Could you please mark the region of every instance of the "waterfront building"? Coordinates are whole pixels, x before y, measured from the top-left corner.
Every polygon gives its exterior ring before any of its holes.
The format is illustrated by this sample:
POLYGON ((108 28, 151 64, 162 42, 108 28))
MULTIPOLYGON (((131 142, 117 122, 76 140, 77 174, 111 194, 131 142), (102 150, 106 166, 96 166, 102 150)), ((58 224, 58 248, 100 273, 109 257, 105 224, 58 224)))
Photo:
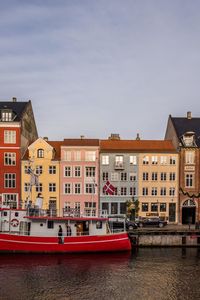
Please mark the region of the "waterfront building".
POLYGON ((12 101, 0 101, 0 202, 4 205, 10 205, 11 208, 19 208, 21 205, 21 158, 24 154, 27 148, 30 143, 37 139, 37 130, 33 113, 31 101, 23 102, 18 102, 17 98, 13 97, 12 101))
POLYGON ((179 174, 180 178, 179 180, 180 184, 179 194, 180 198, 180 221, 182 224, 191 223, 193 224, 200 221, 200 138, 200 118, 193 118, 191 112, 187 112, 187 117, 173 117, 169 114, 168 122, 166 130, 165 139, 171 139, 174 145, 179 152, 180 156, 180 170, 179 174))
POLYGON ((138 171, 139 191, 138 196, 139 204, 139 217, 159 217, 171 223, 178 223, 178 196, 179 158, 178 154, 171 141, 155 140, 150 140, 148 141, 140 141, 140 147, 138 144, 139 156, 139 164, 138 171))
POLYGON ((131 201, 138 198, 138 153, 135 151, 134 146, 136 141, 130 140, 120 140, 119 134, 113 134, 106 140, 101 140, 100 143, 100 209, 107 210, 109 215, 126 215, 127 201, 131 201), (110 190, 110 186, 114 190, 110 190))
POLYGON ((75 212, 87 215, 96 214, 99 209, 98 205, 99 193, 99 139, 87 139, 82 136, 80 139, 64 139, 64 140, 61 146, 61 154, 60 177, 60 204, 62 208, 64 208, 66 212, 74 211, 75 212))
POLYGON ((22 198, 25 208, 28 204, 30 200, 34 206, 36 203, 37 199, 41 199, 43 209, 48 209, 54 212, 54 215, 60 211, 60 203, 59 199, 60 193, 60 187, 59 183, 60 177, 60 148, 62 142, 56 141, 50 141, 46 138, 38 138, 35 142, 30 145, 22 161, 21 167, 22 181, 21 180, 22 188, 22 198))
POLYGON ((136 140, 120 140, 119 136, 113 135, 108 139, 100 141, 100 208, 107 210, 109 215, 125 215, 127 210, 127 203, 131 201, 135 203, 137 199, 139 203, 138 217, 158 216, 173 223, 178 222, 178 170, 179 166, 178 157, 176 150, 171 141, 150 141, 140 140, 138 136, 136 140))

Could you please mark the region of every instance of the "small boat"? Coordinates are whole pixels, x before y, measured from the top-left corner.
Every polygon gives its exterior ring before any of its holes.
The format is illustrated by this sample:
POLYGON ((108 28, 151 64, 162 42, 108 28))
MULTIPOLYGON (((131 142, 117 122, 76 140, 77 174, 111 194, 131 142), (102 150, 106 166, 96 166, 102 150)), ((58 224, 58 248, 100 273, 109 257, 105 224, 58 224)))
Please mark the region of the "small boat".
POLYGON ((112 233, 108 224, 108 218, 105 216, 88 216, 74 215, 70 213, 66 214, 61 217, 51 214, 49 210, 44 210, 36 208, 22 209, 11 209, 3 207, 0 210, 1 221, 0 224, 0 252, 29 253, 76 253, 99 252, 131 251, 131 245, 130 240, 126 231, 112 233))

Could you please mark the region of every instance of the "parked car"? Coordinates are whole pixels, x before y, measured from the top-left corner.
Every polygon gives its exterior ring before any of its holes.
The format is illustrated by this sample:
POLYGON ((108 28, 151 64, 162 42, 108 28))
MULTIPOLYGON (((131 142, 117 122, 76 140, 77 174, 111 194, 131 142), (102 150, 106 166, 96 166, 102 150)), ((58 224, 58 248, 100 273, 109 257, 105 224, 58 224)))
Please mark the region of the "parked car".
POLYGON ((137 221, 138 228, 139 227, 154 226, 160 227, 161 228, 167 225, 167 221, 164 221, 159 218, 143 218, 137 221))
POLYGON ((130 220, 120 216, 111 216, 113 217, 109 217, 109 225, 111 230, 115 232, 119 231, 128 230, 132 230, 138 228, 138 226, 135 221, 130 221, 130 220))

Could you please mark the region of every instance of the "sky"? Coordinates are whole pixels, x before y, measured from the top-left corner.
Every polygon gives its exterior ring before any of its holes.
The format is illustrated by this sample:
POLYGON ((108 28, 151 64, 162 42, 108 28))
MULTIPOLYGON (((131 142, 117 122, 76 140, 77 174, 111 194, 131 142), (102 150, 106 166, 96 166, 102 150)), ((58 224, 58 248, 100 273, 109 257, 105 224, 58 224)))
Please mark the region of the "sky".
POLYGON ((122 139, 135 139, 138 132, 142 139, 163 139, 169 114, 175 117, 185 117, 188 110, 195 117, 200 117, 200 1, 172 0, 164 1, 158 0, 17 0, 0 1, 0 101, 10 101, 13 97, 17 97, 17 101, 27 101, 31 99, 39 136, 47 136, 51 140, 62 140, 66 138, 79 138, 81 134, 88 138, 107 139, 111 133, 119 133, 122 139))

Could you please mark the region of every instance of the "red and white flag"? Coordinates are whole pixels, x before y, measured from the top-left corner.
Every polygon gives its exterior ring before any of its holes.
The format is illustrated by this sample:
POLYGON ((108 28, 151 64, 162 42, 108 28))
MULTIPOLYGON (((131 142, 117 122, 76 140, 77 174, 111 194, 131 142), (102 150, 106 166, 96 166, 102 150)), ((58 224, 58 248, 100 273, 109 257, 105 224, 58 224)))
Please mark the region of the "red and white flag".
POLYGON ((104 186, 103 189, 104 191, 111 195, 113 195, 115 191, 115 187, 108 181, 107 181, 104 186))

